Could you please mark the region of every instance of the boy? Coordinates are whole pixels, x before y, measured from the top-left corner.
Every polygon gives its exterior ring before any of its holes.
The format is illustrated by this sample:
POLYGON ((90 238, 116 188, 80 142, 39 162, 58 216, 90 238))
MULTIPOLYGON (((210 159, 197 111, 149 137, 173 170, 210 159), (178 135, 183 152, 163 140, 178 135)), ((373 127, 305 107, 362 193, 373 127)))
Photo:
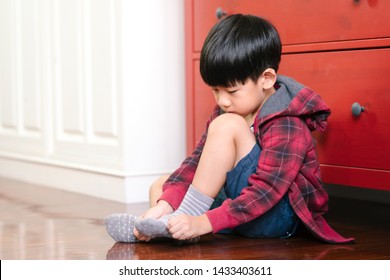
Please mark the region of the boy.
POLYGON ((160 178, 151 188, 151 207, 140 219, 128 214, 113 214, 106 219, 107 232, 118 242, 148 241, 154 238, 165 237, 196 242, 200 236, 211 232, 234 233, 256 238, 285 238, 293 235, 299 223, 303 223, 317 238, 330 243, 341 243, 352 242, 354 238, 344 238, 330 228, 322 216, 328 209, 328 196, 322 185, 318 160, 316 155, 315 144, 310 131, 325 129, 330 111, 319 95, 290 78, 276 74, 281 57, 281 42, 277 31, 271 23, 255 16, 236 14, 224 18, 211 29, 201 50, 200 71, 203 79, 212 89, 217 105, 207 124, 207 128, 193 152, 169 178, 160 178))

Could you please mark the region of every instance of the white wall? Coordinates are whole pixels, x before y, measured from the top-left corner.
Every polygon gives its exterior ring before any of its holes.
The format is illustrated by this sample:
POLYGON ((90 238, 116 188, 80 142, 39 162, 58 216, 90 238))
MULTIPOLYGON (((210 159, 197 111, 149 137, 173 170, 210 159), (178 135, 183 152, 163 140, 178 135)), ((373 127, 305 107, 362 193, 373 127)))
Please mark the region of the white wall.
POLYGON ((140 1, 118 0, 0 0, 0 176, 124 202, 146 201, 148 188, 151 182, 159 176, 175 169, 185 157, 184 70, 184 15, 183 0, 144 0, 140 1))

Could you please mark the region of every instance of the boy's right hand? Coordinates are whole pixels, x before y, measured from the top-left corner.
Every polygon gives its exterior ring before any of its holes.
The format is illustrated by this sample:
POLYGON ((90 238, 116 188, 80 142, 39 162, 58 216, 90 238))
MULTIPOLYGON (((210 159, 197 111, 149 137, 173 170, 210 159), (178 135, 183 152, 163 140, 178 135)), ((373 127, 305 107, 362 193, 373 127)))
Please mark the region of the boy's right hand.
MULTIPOLYGON (((152 207, 149 209, 139 217, 141 219, 146 218, 150 218, 157 219, 165 215, 173 213, 173 209, 169 203, 163 200, 160 200, 157 204, 157 205, 152 207)), ((150 241, 151 239, 150 237, 140 234, 136 228, 134 228, 133 232, 136 238, 141 241, 150 241)))

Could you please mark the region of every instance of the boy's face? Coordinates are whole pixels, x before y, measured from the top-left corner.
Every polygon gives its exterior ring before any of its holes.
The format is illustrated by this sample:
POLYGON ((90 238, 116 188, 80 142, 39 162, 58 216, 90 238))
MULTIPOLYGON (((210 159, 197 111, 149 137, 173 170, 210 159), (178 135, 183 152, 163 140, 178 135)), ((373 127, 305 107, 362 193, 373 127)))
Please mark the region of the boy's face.
POLYGON ((237 114, 245 118, 245 119, 253 121, 253 118, 257 113, 260 107, 263 103, 275 90, 272 85, 272 89, 265 87, 266 80, 261 76, 255 83, 249 78, 244 84, 238 83, 231 87, 212 87, 212 88, 216 102, 223 111, 225 112, 237 114))

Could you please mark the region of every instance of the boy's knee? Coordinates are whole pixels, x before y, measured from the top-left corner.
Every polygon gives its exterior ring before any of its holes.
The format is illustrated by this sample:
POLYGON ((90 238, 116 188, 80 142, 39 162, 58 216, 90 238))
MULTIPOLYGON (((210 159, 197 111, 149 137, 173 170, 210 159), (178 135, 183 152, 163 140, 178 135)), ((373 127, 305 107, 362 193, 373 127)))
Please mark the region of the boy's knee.
POLYGON ((162 192, 162 187, 163 185, 169 177, 169 175, 164 175, 160 177, 154 182, 152 184, 150 187, 149 191, 150 193, 155 192, 162 192))
POLYGON ((209 132, 217 131, 226 132, 232 132, 243 129, 243 128, 248 129, 248 125, 245 119, 242 117, 236 114, 230 113, 224 113, 226 114, 222 114, 215 119, 211 122, 209 128, 209 132))
POLYGON ((162 190, 163 185, 169 177, 169 175, 164 175, 160 177, 154 182, 153 182, 149 189, 149 198, 150 206, 154 206, 157 202, 157 201, 160 197, 161 196, 163 191, 162 190))

